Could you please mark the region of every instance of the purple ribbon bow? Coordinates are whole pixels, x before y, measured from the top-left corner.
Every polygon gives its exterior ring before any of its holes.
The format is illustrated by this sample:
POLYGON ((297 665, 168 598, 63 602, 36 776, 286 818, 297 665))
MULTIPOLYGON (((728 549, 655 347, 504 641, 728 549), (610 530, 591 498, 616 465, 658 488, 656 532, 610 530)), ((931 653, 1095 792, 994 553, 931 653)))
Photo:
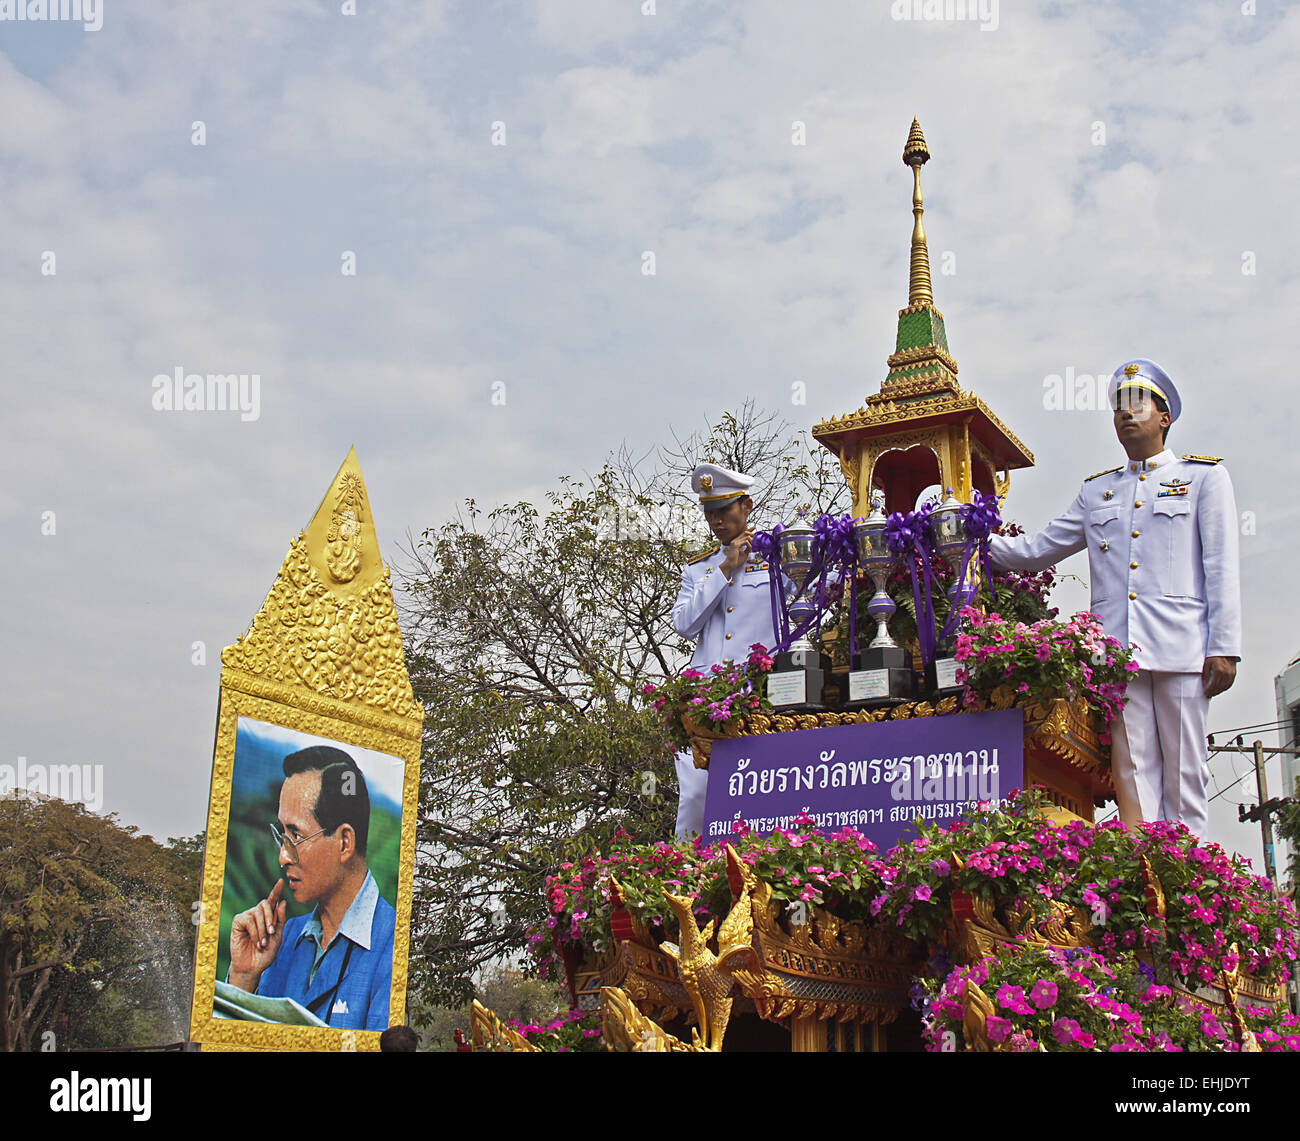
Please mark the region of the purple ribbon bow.
POLYGON ((886 541, 891 551, 904 557, 911 576, 916 617, 917 636, 923 664, 931 662, 935 656, 936 630, 931 584, 938 590, 938 583, 930 558, 934 539, 932 518, 933 504, 928 501, 918 510, 904 514, 896 512, 889 516, 885 533, 886 541), (921 567, 921 575, 917 571, 918 562, 921 567))
POLYGON ((952 604, 946 621, 939 637, 941 641, 947 640, 956 630, 959 624, 961 610, 974 601, 976 589, 971 572, 972 562, 978 562, 996 602, 996 596, 988 560, 988 536, 1002 524, 996 494, 985 495, 977 490, 973 494, 972 501, 960 507, 960 515, 966 540, 960 565, 953 567, 955 577, 951 593, 952 604))

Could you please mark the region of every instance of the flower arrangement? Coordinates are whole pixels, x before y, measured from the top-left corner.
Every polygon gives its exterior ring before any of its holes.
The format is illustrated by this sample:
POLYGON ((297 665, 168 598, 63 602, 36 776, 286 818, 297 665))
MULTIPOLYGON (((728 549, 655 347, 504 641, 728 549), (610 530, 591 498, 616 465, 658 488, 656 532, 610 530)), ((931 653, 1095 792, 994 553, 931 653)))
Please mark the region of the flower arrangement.
MULTIPOLYGON (((923 1036, 927 1051, 952 1051, 962 1044, 966 1005, 963 1000, 968 983, 979 987, 992 1009, 984 1008, 984 1033, 990 1048, 1011 1052, 1060 1051, 1163 1052, 1236 1050, 1240 1048, 1227 1017, 1217 1017, 1167 987, 1156 983, 1149 967, 1129 952, 1109 959, 1087 948, 1068 950, 1020 945, 974 965, 956 968, 943 979, 928 979, 922 984, 923 1036)), ((1300 1019, 1290 1013, 1243 1009, 1244 1027, 1254 1033, 1262 1051, 1300 1051, 1300 1019)))
MULTIPOLYGON (((1186 1049, 1232 1049, 1236 1042, 1223 1026, 1208 1025, 1179 996, 1234 969, 1269 984, 1280 981, 1300 950, 1300 929, 1293 904, 1216 845, 1201 843, 1180 825, 1154 822, 1130 829, 1115 821, 1091 827, 1080 820, 1057 826, 1046 815, 1049 804, 1040 789, 1014 792, 1001 809, 984 807, 953 823, 919 825, 920 836, 883 854, 851 827, 828 835, 810 831, 812 820, 799 817, 795 828, 760 837, 738 823, 728 841, 789 913, 807 904, 893 935, 903 955, 929 945, 932 957, 915 990, 934 999, 931 1039, 940 1043, 955 1014, 965 970, 995 1001, 995 1018, 1008 1021, 1006 1049, 1156 1049, 1168 1040, 1186 1049), (1045 919, 1062 904, 1081 918, 1092 946, 1067 952, 1064 963, 1030 959, 1031 949, 1011 948, 996 962, 951 970, 954 906, 977 896, 999 912, 1045 919), (1163 917, 1154 894, 1157 881, 1164 889, 1163 917)), ((547 879, 548 916, 529 942, 534 954, 547 963, 568 947, 607 951, 614 947, 611 875, 619 881, 627 915, 657 941, 678 938, 675 915, 663 904, 662 888, 694 899, 698 923, 725 918, 732 904, 723 843, 684 842, 637 845, 621 834, 607 856, 588 856, 547 879)), ((1297 1023, 1288 1014, 1255 1011, 1246 1020, 1266 1049, 1300 1050, 1297 1023)), ((1004 1027, 994 1020, 990 1038, 1004 1027)))
MULTIPOLYGON (((996 612, 1015 623, 1030 623, 1057 617, 1058 610, 1049 606, 1049 597, 1056 581, 1055 567, 1040 572, 996 571, 980 578, 975 605, 984 612, 996 612)), ((926 573, 922 563, 914 559, 912 567, 905 563, 894 570, 886 582, 886 591, 898 608, 889 624, 890 633, 899 645, 919 644, 913 576, 926 573)), ((941 556, 935 554, 928 562, 934 581, 930 599, 938 627, 946 625, 949 614, 947 591, 956 573, 941 556)), ((846 602, 832 624, 837 632, 829 644, 834 664, 848 662, 849 622, 846 602)), ((859 632, 872 629, 872 621, 867 610, 872 591, 858 589, 856 627, 859 632)), ((1014 522, 1004 522, 996 533, 1008 536, 1022 535, 1024 529, 1014 522)))
MULTIPOLYGON (((663 902, 662 889, 697 900, 695 911, 701 927, 711 918, 724 919, 731 905, 725 854, 726 843, 772 888, 773 898, 790 910, 797 902, 820 905, 847 919, 864 919, 881 886, 877 873, 876 846, 853 827, 827 835, 812 831, 778 829, 769 836, 757 836, 739 821, 727 842, 704 846, 698 842, 630 844, 625 833, 617 836, 609 854, 561 865, 561 874, 546 878, 549 914, 543 928, 531 934, 529 948, 545 962, 566 943, 600 952, 612 946, 613 901, 610 894, 611 876, 620 884, 627 914, 658 938, 677 939, 676 918, 663 902)), ((795 817, 801 829, 813 827, 810 817, 795 817)))
POLYGON ((711 667, 707 673, 690 667, 658 686, 647 682, 641 689, 642 698, 656 710, 663 713, 670 738, 679 750, 688 748, 690 734, 687 721, 704 728, 717 730, 733 719, 749 713, 773 710, 766 697, 766 678, 776 662, 762 645, 756 643, 750 647, 750 654, 744 663, 725 663, 711 667))
POLYGON ((536 1048, 546 1052, 599 1052, 602 1048, 600 1012, 572 1009, 545 1025, 534 1023, 522 1024, 513 1020, 507 1020, 506 1024, 536 1048))
POLYGON ((950 825, 921 825, 918 839, 891 850, 877 874, 885 886, 870 906, 870 914, 914 940, 941 940, 951 918, 955 895, 968 894, 1010 911, 1027 907, 1036 919, 1047 918, 1055 901, 1088 914, 1097 948, 1104 954, 1143 951, 1168 962, 1167 978, 1195 986, 1216 978, 1220 967, 1277 982, 1300 950, 1295 909, 1289 900, 1277 898, 1266 878, 1252 875, 1239 857, 1230 857, 1217 845, 1202 845, 1181 825, 1157 821, 1129 829, 1117 820, 1094 826, 1076 820, 1058 827, 1046 818, 1047 800, 1038 789, 1014 792, 1004 810, 977 811, 950 825), (1142 861, 1166 892, 1164 921, 1153 915, 1142 861), (1237 944, 1236 960, 1228 949, 1237 944))
POLYGON ((956 635, 954 656, 959 664, 957 678, 965 683, 964 704, 975 704, 979 692, 987 693, 1004 684, 1033 701, 1052 697, 1083 698, 1100 714, 1107 726, 1121 714, 1129 675, 1137 670, 1131 650, 1103 632, 1099 618, 1085 611, 1064 622, 1049 618, 1030 624, 1012 622, 995 613, 987 615, 968 607, 962 611, 966 632, 956 635))

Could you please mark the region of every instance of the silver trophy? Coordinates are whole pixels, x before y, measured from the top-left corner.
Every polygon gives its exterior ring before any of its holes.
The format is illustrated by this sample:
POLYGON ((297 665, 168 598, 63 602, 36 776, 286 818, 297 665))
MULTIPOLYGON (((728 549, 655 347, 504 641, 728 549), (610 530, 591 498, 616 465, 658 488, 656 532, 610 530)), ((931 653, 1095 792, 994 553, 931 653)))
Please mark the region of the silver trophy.
MULTIPOLYGON (((820 653, 805 630, 788 648, 776 655, 774 667, 767 680, 768 699, 774 708, 783 712, 825 712, 824 689, 831 676, 830 657, 820 653)), ((793 594, 785 599, 785 612, 792 629, 811 622, 818 613, 818 601, 809 596, 813 585, 813 548, 815 533, 808 520, 810 508, 806 505, 799 508, 795 522, 783 529, 779 537, 781 573, 792 583, 793 594)), ((782 588, 777 576, 772 577, 771 588, 775 593, 782 588)))
MULTIPOLYGON (((975 592, 973 583, 967 583, 963 573, 966 569, 962 561, 968 539, 962 514, 963 505, 953 497, 951 488, 946 488, 946 499, 932 512, 931 519, 935 535, 934 548, 952 569, 953 579, 946 592, 949 603, 949 614, 955 615, 973 600, 975 592)), ((956 680, 957 663, 951 656, 951 641, 936 647, 936 659, 927 667, 926 679, 932 696, 938 698, 961 692, 962 687, 956 680)))
POLYGON ((867 518, 857 520, 854 525, 858 565, 871 579, 876 591, 867 605, 868 614, 877 624, 876 634, 868 646, 858 652, 847 676, 841 683, 842 708, 850 709, 878 707, 913 699, 915 690, 910 654, 897 645, 888 631, 888 623, 897 607, 886 591, 887 579, 901 563, 901 557, 889 548, 886 535, 888 521, 881 492, 872 494, 871 511, 867 518))
MULTIPOLYGON (((816 611, 815 601, 808 595, 812 585, 808 580, 813 568, 812 551, 815 533, 806 519, 810 509, 806 505, 798 509, 796 521, 782 531, 779 538, 781 570, 793 584, 794 596, 787 600, 786 610, 791 626, 796 628, 812 619, 816 611)), ((791 652, 813 652, 815 648, 805 632, 788 647, 791 652)))

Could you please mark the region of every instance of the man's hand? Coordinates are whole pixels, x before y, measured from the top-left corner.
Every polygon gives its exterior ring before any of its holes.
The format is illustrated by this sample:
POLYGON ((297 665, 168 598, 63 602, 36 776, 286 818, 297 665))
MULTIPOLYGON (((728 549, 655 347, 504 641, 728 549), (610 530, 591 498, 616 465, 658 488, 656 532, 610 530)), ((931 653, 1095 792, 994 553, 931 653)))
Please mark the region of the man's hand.
POLYGON ((753 530, 746 530, 725 548, 726 554, 719 569, 728 579, 744 565, 752 548, 753 538, 753 530))
POLYGON ((1236 662, 1230 658, 1217 656, 1205 658, 1202 674, 1203 687, 1207 697, 1211 698, 1229 689, 1235 680, 1236 662))
POLYGON ((280 946, 288 902, 281 899, 285 882, 282 877, 276 883, 266 899, 260 901, 253 907, 235 916, 231 930, 229 983, 251 993, 255 991, 261 975, 273 962, 280 946))

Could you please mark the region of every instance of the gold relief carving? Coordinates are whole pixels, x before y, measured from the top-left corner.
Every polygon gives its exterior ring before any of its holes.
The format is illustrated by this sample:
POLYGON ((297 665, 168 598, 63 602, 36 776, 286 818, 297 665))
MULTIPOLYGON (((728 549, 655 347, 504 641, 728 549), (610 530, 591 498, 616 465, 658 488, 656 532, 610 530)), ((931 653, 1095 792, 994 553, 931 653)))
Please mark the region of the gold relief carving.
POLYGON ((923 420, 933 416, 964 412, 979 412, 1024 461, 1023 466, 1033 466, 1034 457, 1019 439, 978 397, 958 390, 950 395, 946 393, 934 399, 900 405, 895 402, 894 397, 924 394, 934 389, 927 381, 910 379, 892 383, 878 394, 868 397, 860 409, 819 423, 811 430, 814 438, 839 435, 858 429, 868 429, 887 424, 923 420))
POLYGON ((844 450, 839 456, 840 468, 851 494, 851 508, 854 516, 866 513, 859 510, 863 490, 859 484, 862 461, 860 449, 853 444, 846 444, 844 450))
POLYGON ((630 996, 618 987, 603 987, 601 993, 602 1039, 607 1050, 618 1052, 698 1052, 699 1048, 687 1044, 667 1032, 656 1022, 641 1011, 630 996))
POLYGON ((907 1002, 913 969, 896 936, 854 921, 842 920, 811 904, 808 923, 783 926, 780 909, 769 886, 738 860, 744 894, 751 901, 755 942, 762 953, 763 972, 737 971, 735 976, 743 994, 753 1002, 760 1017, 772 1021, 809 1016, 859 1022, 892 1021, 907 1002))
POLYGON ((474 1000, 471 1007, 471 1038, 474 1051, 493 1052, 542 1052, 525 1038, 500 1020, 495 1013, 474 1000))
POLYGON ((969 978, 964 981, 962 995, 963 1017, 963 1036, 968 1050, 979 1052, 995 1052, 1000 1049, 999 1045, 991 1042, 988 1036, 986 1024, 987 1018, 995 1014, 995 1006, 984 991, 969 978))
POLYGON ((355 577, 361 566, 362 546, 361 523, 365 499, 359 474, 352 472, 343 472, 335 488, 335 508, 331 514, 327 535, 326 562, 330 573, 336 582, 347 583, 355 577))
POLYGON ((222 651, 222 666, 201 894, 201 921, 196 944, 189 1038, 209 1050, 378 1050, 379 1032, 293 1026, 219 1019, 212 1017, 238 722, 242 717, 388 755, 404 761, 400 834, 397 862, 396 920, 388 1024, 404 1023, 423 709, 414 699, 406 670, 387 573, 380 560, 355 454, 350 452, 312 521, 290 547, 274 585, 245 635, 222 651), (326 585, 328 535, 335 504, 342 502, 356 508, 360 558, 350 581, 326 585), (349 488, 342 501, 334 493, 341 485, 349 488))
MULTIPOLYGON (((967 431, 970 450, 972 457, 981 461, 987 469, 993 481, 995 493, 998 485, 997 465, 992 455, 985 446, 976 439, 969 438, 969 430, 967 431)), ((974 489, 974 473, 972 469, 969 488, 974 489)))
POLYGON ((271 590, 246 634, 221 652, 222 666, 290 686, 296 685, 337 700, 375 707, 411 720, 422 720, 422 710, 414 698, 405 666, 400 630, 387 576, 367 587, 360 597, 339 596, 322 581, 309 557, 305 533, 294 541, 271 590))
POLYGON ((950 354, 935 344, 927 344, 893 353, 887 359, 887 364, 891 369, 897 367, 929 360, 938 360, 955 375, 958 371, 958 366, 950 354))
MULTIPOLYGON (((1073 701, 1058 698, 1046 703, 1029 704, 1025 710, 1025 723, 1026 742, 1046 749, 1082 771, 1100 775, 1108 774, 1109 748, 1101 744, 1091 710, 1081 698, 1073 701)), ((1008 692, 1005 696, 1014 704, 1014 695, 1008 692)), ((1001 695, 1004 687, 1000 687, 995 696, 1001 695)))

